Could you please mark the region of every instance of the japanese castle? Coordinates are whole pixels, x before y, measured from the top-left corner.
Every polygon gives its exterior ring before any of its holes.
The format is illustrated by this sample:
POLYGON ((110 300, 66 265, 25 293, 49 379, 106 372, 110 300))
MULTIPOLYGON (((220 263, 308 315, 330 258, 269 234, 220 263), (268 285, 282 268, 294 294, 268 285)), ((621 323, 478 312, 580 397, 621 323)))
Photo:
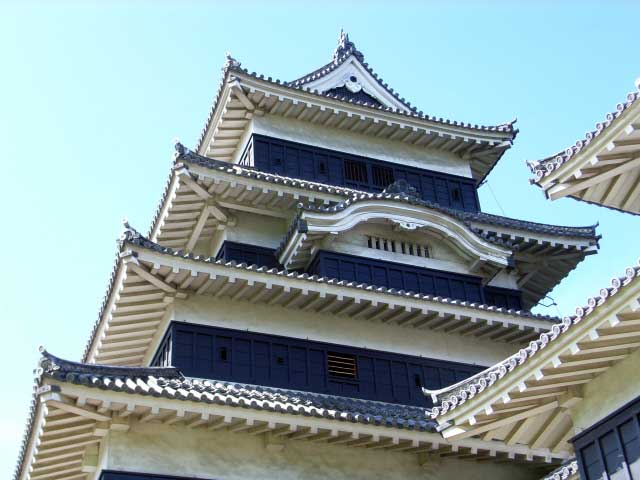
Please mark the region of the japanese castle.
MULTIPOLYGON (((221 82, 197 146, 176 145, 175 160, 148 234, 125 223, 104 301, 80 362, 61 359, 42 349, 36 374, 33 400, 14 480, 452 479, 640 479, 640 265, 632 266, 565 319, 530 313, 532 308, 581 262, 598 251, 599 236, 594 226, 556 226, 483 213, 476 191, 519 133, 512 122, 487 127, 434 117, 419 111, 378 76, 344 31, 329 63, 295 80, 283 81, 250 72, 228 54, 221 82)), ((587 137, 562 153, 529 163, 536 184, 552 199, 568 196, 631 213, 640 213, 640 94, 636 90, 587 137)))

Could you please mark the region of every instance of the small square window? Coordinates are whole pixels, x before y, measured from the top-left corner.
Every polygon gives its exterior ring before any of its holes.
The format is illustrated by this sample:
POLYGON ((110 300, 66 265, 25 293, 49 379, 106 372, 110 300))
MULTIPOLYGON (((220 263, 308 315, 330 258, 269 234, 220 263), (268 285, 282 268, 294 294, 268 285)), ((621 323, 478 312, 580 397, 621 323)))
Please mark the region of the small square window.
POLYGON ((357 364, 356 357, 353 355, 333 352, 327 352, 327 360, 328 372, 330 376, 344 379, 355 380, 357 379, 357 364))
POLYGON ((223 362, 227 362, 228 360, 228 351, 226 347, 220 347, 218 351, 219 360, 223 362))

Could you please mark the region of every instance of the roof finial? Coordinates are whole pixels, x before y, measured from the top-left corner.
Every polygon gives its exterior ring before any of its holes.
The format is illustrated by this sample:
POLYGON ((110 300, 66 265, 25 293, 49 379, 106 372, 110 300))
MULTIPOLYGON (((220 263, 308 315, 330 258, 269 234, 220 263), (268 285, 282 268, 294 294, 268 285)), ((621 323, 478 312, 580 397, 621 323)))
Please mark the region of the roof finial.
POLYGON ((342 28, 341 29, 338 40, 338 44, 334 52, 333 57, 333 62, 338 62, 340 58, 351 54, 355 56, 360 62, 364 61, 364 57, 362 53, 357 50, 354 43, 350 41, 348 33, 342 28))
POLYGON ((225 52, 225 56, 226 60, 224 65, 224 69, 226 69, 230 67, 234 67, 237 68, 241 66, 241 62, 232 57, 231 53, 229 51, 225 52))

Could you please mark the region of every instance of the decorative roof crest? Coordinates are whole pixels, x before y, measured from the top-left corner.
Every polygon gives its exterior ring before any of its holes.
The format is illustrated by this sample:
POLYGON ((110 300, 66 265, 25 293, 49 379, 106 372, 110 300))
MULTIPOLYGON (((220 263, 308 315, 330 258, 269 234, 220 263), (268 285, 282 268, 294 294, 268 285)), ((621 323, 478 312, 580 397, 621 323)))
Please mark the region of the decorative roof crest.
POLYGON ((418 198, 418 193, 416 189, 412 186, 404 179, 401 179, 394 182, 384 189, 382 193, 385 194, 396 194, 408 197, 418 198))
POLYGON ((342 28, 339 35, 338 44, 333 55, 333 60, 336 64, 340 58, 347 55, 352 54, 361 62, 365 61, 364 60, 364 55, 359 51, 357 49, 354 43, 350 41, 348 33, 346 33, 342 28))
POLYGON ((225 59, 226 59, 223 67, 223 71, 231 67, 239 68, 241 66, 241 62, 232 57, 231 53, 227 51, 225 54, 225 59))

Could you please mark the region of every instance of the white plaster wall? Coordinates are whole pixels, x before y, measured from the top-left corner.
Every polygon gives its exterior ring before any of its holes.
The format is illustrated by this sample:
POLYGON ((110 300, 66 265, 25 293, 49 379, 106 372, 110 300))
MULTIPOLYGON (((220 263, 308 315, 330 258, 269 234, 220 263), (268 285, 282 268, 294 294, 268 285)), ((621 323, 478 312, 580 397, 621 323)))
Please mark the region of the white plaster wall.
POLYGON ((288 230, 290 222, 288 220, 245 212, 236 211, 232 213, 236 219, 236 225, 225 229, 226 240, 243 243, 261 246, 268 248, 277 248, 288 230))
POLYGON ((640 349, 621 362, 610 368, 587 384, 583 388, 584 399, 575 407, 571 410, 571 414, 576 434, 587 428, 626 404, 640 395, 640 349))
MULTIPOLYGON (((468 162, 453 154, 427 148, 408 145, 401 142, 388 140, 332 128, 325 127, 269 114, 259 117, 254 117, 249 128, 252 132, 283 139, 320 147, 354 154, 404 165, 437 171, 472 178, 471 169, 468 162)), ((246 145, 246 141, 241 144, 236 155, 236 162, 246 145)))
POLYGON ((272 479, 341 480, 376 479, 393 480, 418 479, 423 478, 481 480, 489 478, 500 480, 504 479, 525 480, 539 478, 533 471, 525 467, 505 464, 496 465, 458 460, 444 460, 428 469, 419 466, 416 454, 398 453, 333 446, 302 441, 287 441, 284 449, 278 453, 265 449, 263 437, 225 432, 209 432, 205 430, 191 430, 181 426, 170 427, 158 424, 134 424, 128 433, 111 433, 108 455, 108 469, 115 470, 174 475, 202 479, 232 480, 272 479))
POLYGON ((503 270, 488 282, 488 285, 497 287, 513 289, 520 289, 517 283, 518 275, 514 271, 508 272, 503 270))
POLYGON ((338 236, 338 238, 328 249, 334 251, 376 259, 401 263, 422 267, 467 274, 472 274, 467 263, 462 257, 442 240, 426 232, 394 232, 389 224, 370 224, 361 224, 352 230, 338 236), (426 258, 370 248, 367 245, 368 235, 429 246, 430 258, 426 258))
POLYGON ((188 299, 176 301, 174 314, 172 319, 178 321, 272 334, 392 352, 487 366, 491 365, 514 353, 517 347, 512 345, 467 337, 458 335, 370 322, 327 314, 321 314, 265 305, 253 305, 247 302, 240 302, 201 296, 194 296, 188 299))

